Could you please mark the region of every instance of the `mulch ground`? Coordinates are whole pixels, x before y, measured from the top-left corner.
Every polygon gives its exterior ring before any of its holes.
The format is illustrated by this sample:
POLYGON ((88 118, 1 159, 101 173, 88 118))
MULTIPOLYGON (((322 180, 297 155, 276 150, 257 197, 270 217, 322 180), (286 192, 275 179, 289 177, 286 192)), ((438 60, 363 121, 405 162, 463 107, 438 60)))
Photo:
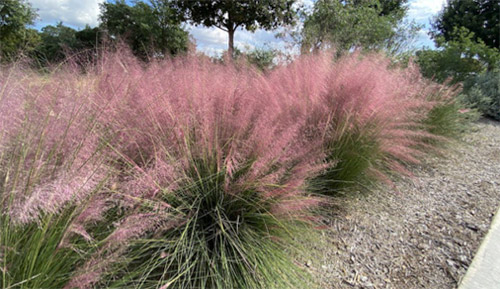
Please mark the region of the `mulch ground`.
POLYGON ((482 119, 473 125, 472 132, 467 134, 461 142, 454 142, 443 156, 428 158, 414 170, 414 177, 398 180, 393 187, 382 187, 366 193, 353 192, 343 198, 337 198, 329 216, 324 221, 327 226, 318 242, 310 245, 321 254, 305 264, 324 288, 434 288, 457 288, 489 227, 492 218, 500 204, 500 123, 482 119))

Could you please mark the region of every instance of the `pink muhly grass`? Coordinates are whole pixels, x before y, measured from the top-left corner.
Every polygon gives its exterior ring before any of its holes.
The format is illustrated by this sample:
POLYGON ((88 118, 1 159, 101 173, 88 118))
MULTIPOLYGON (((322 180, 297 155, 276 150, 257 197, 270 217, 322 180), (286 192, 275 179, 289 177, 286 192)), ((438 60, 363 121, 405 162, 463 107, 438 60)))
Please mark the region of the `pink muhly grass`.
POLYGON ((41 212, 53 214, 57 213, 67 204, 78 203, 98 186, 100 181, 101 176, 96 177, 92 175, 95 173, 91 171, 90 175, 85 175, 81 176, 68 174, 71 176, 63 174, 56 176, 53 181, 44 183, 36 186, 26 195, 22 192, 13 191, 12 193, 19 195, 10 207, 10 214, 13 219, 22 223, 27 223, 37 219, 41 212))
MULTIPOLYGON (((217 64, 191 56, 154 63, 145 68, 124 52, 105 57, 96 75, 98 79, 93 104, 104 112, 99 115, 99 121, 111 137, 109 143, 116 165, 120 172, 114 195, 131 216, 118 223, 115 230, 107 239, 106 244, 126 248, 132 239, 151 234, 166 237, 166 244, 183 242, 183 230, 194 230, 198 240, 218 238, 204 227, 225 224, 238 242, 253 244, 256 240, 247 240, 238 234, 239 226, 246 227, 263 238, 283 225, 261 225, 268 231, 262 231, 260 227, 239 222, 245 222, 244 214, 251 214, 252 218, 261 218, 260 222, 289 222, 299 219, 307 219, 307 211, 318 204, 317 198, 305 195, 305 181, 324 168, 321 141, 313 138, 305 139, 300 138, 306 118, 291 111, 282 92, 261 88, 274 86, 271 81, 252 69, 217 64), (176 221, 170 226, 155 226, 159 221, 147 214, 137 214, 138 207, 147 212, 154 211, 152 204, 163 204, 155 207, 169 213, 170 219, 176 221), (204 223, 213 216, 213 223, 204 223), (214 215, 219 209, 221 215, 214 215)), ((75 275, 75 281, 70 283, 82 288, 96 282, 95 275, 84 275, 89 270, 83 269, 84 273, 75 275)), ((169 266, 182 266, 189 256, 168 255, 169 266)), ((195 270, 176 282, 201 282, 191 278, 200 273, 195 270)), ((213 241, 206 244, 191 244, 196 252, 213 241)), ((237 247, 227 254, 250 250, 237 247)), ((200 260, 194 268, 203 268, 205 261, 200 260)), ((221 256, 214 255, 213 262, 221 262, 221 256)), ((233 256, 238 260, 250 256, 233 256)), ((212 273, 205 278, 215 278, 212 273)), ((95 260, 108 257, 96 256, 95 260)), ((247 270, 255 270, 251 265, 247 270)), ((169 269, 176 271, 182 267, 169 269)))
MULTIPOLYGON (((185 172, 191 170, 194 161, 212 162, 217 171, 225 170, 229 176, 250 160, 254 162, 247 178, 265 178, 267 183, 280 180, 289 169, 277 169, 270 175, 268 167, 276 164, 293 169, 294 179, 302 180, 313 174, 320 157, 312 157, 312 153, 320 154, 317 143, 296 138, 305 118, 299 118, 289 111, 284 102, 283 94, 272 91, 263 91, 261 87, 271 87, 272 82, 249 69, 214 64, 206 60, 189 57, 153 64, 145 68, 121 55, 114 55, 102 69, 98 88, 99 106, 106 107, 102 122, 118 136, 113 144, 131 169, 136 171, 134 175, 135 184, 127 181, 128 192, 147 192, 148 182, 151 186, 149 194, 160 188, 175 191, 177 181, 186 177, 185 172)), ((300 187, 301 181, 293 186, 300 187)))
POLYGON ((23 73, 19 68, 14 67, 3 70, 0 70, 0 111, 2 112, 0 115, 0 149, 4 150, 6 141, 10 138, 13 137, 21 125, 23 120, 23 106, 25 101, 22 95, 26 88, 25 83, 29 83, 29 79, 31 75, 23 73))
POLYGON ((235 288, 259 288, 298 276, 279 243, 298 223, 311 221, 310 211, 322 200, 307 193, 306 188, 309 181, 331 169, 342 169, 345 175, 327 176, 345 181, 351 172, 356 182, 360 174, 371 174, 382 180, 387 179, 386 171, 408 173, 405 163, 417 163, 429 145, 422 140, 437 138, 421 125, 431 109, 454 94, 447 89, 423 80, 415 67, 403 68, 392 67, 388 59, 376 54, 366 55, 352 54, 334 62, 331 53, 303 56, 293 63, 263 74, 248 67, 215 64, 201 57, 189 56, 143 65, 124 50, 104 56, 85 76, 67 70, 44 77, 28 74, 14 69, 0 73, 0 176, 5 180, 0 197, 1 213, 6 210, 19 224, 35 221, 45 213, 58 213, 68 204, 81 204, 60 246, 71 248, 71 237, 76 234, 88 242, 95 242, 93 234, 87 229, 100 222, 114 222, 109 235, 102 237, 94 254, 78 270, 66 288, 90 288, 103 280, 105 274, 123 274, 112 272, 112 266, 139 271, 142 278, 177 288, 229 284, 235 288), (135 240, 161 240, 145 251, 165 272, 149 277, 151 270, 142 262, 120 262, 134 259, 138 249, 135 240), (107 219, 105 212, 113 209, 121 213, 107 219), (360 171, 350 172, 357 165, 360 171))
POLYGON ((373 174, 380 177, 387 168, 389 171, 406 174, 410 172, 400 163, 418 163, 423 153, 421 149, 426 146, 422 139, 438 137, 428 133, 422 123, 431 109, 441 101, 451 96, 450 90, 424 80, 414 66, 405 69, 392 67, 390 61, 384 56, 375 54, 363 55, 355 53, 334 61, 331 54, 325 53, 315 55, 303 56, 292 64, 274 70, 269 77, 274 85, 264 88, 284 94, 291 109, 298 118, 305 116, 306 120, 302 138, 321 138, 327 151, 344 150, 338 144, 352 137, 351 142, 359 138, 364 139, 363 143, 351 144, 347 155, 340 156, 340 151, 328 156, 333 168, 337 170, 352 159, 341 159, 357 153, 358 162, 367 162, 368 171, 383 170, 373 174), (366 141, 373 144, 371 151, 354 151, 356 146, 367 146, 366 141), (438 100, 433 96, 437 94, 444 96, 438 100))
POLYGON ((5 177, 4 192, 1 200, 3 207, 11 212, 14 221, 25 223, 35 220, 41 213, 57 213, 67 204, 73 202, 77 203, 88 196, 100 183, 107 173, 103 164, 104 160, 99 152, 99 139, 95 117, 96 113, 90 105, 92 85, 90 79, 81 78, 70 71, 64 71, 44 76, 29 73, 29 71, 17 71, 14 67, 13 70, 1 75, 0 86, 2 93, 0 100, 0 126, 2 130, 0 137, 0 176, 5 177), (18 78, 11 75, 25 75, 18 78))
MULTIPOLYGON (((108 273, 112 265, 121 262, 132 241, 141 237, 148 232, 167 230, 180 225, 181 223, 177 218, 168 212, 164 211, 159 212, 137 213, 130 214, 118 223, 114 224, 116 228, 106 239, 102 241, 103 245, 99 249, 83 266, 79 268, 75 274, 64 288, 94 288, 94 284, 99 282, 104 274, 108 273)), ((71 228, 71 232, 82 236, 85 238, 91 238, 83 226, 77 225, 71 228)))

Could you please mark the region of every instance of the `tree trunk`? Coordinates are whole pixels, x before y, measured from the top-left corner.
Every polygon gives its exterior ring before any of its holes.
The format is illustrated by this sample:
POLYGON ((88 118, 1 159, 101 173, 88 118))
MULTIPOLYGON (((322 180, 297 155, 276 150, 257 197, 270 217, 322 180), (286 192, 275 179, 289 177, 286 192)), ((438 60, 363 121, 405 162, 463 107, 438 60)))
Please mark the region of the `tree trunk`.
POLYGON ((234 57, 234 35, 235 29, 231 27, 231 28, 228 29, 228 34, 229 38, 228 43, 228 54, 231 59, 235 58, 234 57))

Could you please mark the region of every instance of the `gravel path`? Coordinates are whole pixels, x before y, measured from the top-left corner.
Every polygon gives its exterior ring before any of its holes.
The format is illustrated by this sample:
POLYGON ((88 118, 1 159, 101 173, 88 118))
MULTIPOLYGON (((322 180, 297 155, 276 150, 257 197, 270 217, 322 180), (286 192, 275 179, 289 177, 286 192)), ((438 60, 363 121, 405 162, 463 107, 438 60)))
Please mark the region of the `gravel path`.
POLYGON ((326 221, 330 229, 324 230, 322 239, 313 246, 324 254, 306 264, 320 282, 323 288, 456 288, 464 274, 489 227, 490 222, 500 203, 500 123, 487 120, 482 120, 473 125, 473 131, 467 135, 462 143, 454 143, 443 157, 432 157, 416 168, 414 177, 398 181, 392 189, 384 188, 374 190, 368 194, 354 193, 352 197, 338 199, 338 208, 332 210, 332 214, 326 221))

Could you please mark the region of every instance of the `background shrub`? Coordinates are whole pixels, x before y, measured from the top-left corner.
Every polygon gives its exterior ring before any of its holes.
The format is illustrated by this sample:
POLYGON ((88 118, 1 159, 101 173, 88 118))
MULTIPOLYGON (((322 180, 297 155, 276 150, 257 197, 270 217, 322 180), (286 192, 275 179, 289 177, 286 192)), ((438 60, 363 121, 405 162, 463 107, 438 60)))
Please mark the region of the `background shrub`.
POLYGON ((497 120, 500 120, 500 69, 495 69, 479 75, 466 82, 464 86, 464 91, 461 96, 464 102, 470 106, 470 107, 478 109, 482 114, 497 120))

